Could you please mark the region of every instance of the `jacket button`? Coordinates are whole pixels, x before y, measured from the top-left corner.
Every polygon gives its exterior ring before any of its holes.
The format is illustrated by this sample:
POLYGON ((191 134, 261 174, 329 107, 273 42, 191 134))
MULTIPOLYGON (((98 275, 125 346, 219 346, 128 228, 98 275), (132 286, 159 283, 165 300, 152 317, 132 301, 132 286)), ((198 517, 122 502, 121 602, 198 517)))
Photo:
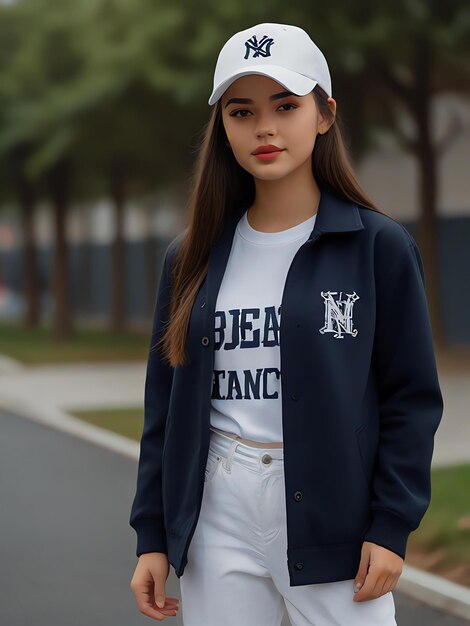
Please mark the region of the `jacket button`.
POLYGON ((303 496, 302 497, 302 492, 298 491, 297 490, 294 494, 294 498, 296 501, 300 501, 301 500, 303 496))
POLYGON ((293 393, 292 392, 291 397, 293 400, 298 400, 299 396, 297 393, 293 393))
POLYGON ((209 343, 209 338, 206 336, 202 338, 202 344, 203 346, 207 346, 209 343))
POLYGON ((295 569, 298 570, 302 570, 303 568, 303 562, 297 562, 295 565, 295 569))

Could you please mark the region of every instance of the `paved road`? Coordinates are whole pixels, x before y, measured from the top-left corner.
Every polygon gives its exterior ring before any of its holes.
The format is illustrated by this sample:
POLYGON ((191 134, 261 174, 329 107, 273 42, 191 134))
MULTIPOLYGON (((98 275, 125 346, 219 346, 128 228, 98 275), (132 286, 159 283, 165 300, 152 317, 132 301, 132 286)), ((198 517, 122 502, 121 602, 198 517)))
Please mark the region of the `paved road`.
MULTIPOLYGON (((2 540, 0 544, 0 625, 12 626, 131 626, 158 622, 145 617, 138 612, 129 583, 136 563, 134 532, 127 523, 135 485, 136 463, 124 457, 67 434, 29 420, 0 411, 0 491, 2 540)), ((398 626, 467 626, 470 622, 452 617, 427 607, 394 591, 398 626)), ((167 594, 180 597, 179 582, 172 569, 167 584, 167 594)), ((164 620, 165 624, 181 626, 181 616, 164 620)), ((290 626, 287 618, 282 626, 290 626)))

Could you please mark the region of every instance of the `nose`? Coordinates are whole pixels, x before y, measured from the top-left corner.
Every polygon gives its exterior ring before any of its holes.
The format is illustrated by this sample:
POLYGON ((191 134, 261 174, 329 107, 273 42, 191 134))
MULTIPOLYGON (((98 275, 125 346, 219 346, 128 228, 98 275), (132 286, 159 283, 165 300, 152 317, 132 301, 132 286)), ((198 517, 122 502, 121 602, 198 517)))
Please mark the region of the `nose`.
POLYGON ((272 136, 275 134, 274 131, 270 130, 264 130, 256 132, 256 135, 258 139, 264 136, 272 136))
POLYGON ((256 136, 258 140, 262 137, 266 136, 270 136, 271 137, 275 135, 275 133, 274 129, 265 127, 266 128, 261 128, 257 130, 256 131, 256 136))
POLYGON ((271 137, 275 135, 275 129, 271 126, 270 125, 265 123, 263 115, 259 118, 259 122, 256 129, 255 128, 255 132, 257 139, 258 139, 267 135, 271 137))

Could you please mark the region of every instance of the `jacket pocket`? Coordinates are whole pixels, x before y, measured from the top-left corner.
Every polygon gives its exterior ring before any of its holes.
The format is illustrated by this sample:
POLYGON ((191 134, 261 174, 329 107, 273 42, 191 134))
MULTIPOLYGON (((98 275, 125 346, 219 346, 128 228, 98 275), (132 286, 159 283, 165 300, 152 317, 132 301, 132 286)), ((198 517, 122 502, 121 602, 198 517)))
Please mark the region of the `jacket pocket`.
POLYGON ((207 484, 213 479, 222 460, 222 457, 214 452, 210 447, 209 450, 206 464, 204 482, 207 484))
POLYGON ((368 490, 369 488, 369 480, 367 472, 366 448, 367 446, 367 433, 366 424, 362 424, 355 429, 355 433, 362 475, 364 479, 368 490))

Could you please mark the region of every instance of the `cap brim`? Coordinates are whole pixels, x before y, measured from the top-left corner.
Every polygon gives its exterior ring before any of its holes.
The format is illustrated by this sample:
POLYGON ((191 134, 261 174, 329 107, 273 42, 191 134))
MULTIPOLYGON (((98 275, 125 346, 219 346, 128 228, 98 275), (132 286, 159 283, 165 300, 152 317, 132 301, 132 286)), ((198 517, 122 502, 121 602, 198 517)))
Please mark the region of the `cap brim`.
POLYGON ((317 84, 317 81, 280 66, 270 65, 264 65, 256 68, 247 70, 242 68, 214 89, 208 101, 208 105, 213 105, 221 97, 228 87, 240 77, 252 74, 263 75, 271 78, 279 83, 288 90, 299 96, 303 96, 312 91, 317 84))

